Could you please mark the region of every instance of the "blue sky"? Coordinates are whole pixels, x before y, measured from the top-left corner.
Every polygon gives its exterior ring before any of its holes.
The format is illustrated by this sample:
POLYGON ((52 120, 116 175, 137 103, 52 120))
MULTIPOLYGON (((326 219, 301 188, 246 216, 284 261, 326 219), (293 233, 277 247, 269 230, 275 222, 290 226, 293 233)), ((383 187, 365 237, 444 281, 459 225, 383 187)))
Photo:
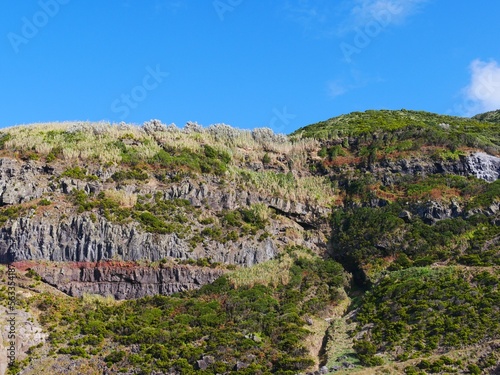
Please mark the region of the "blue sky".
POLYGON ((499 0, 467 1, 433 0, 293 0, 260 1, 254 0, 35 0, 29 1, 5 0, 0 6, 0 127, 36 122, 79 120, 141 123, 153 118, 182 126, 189 120, 206 126, 221 122, 242 128, 269 127, 278 132, 288 133, 302 126, 345 113, 370 109, 412 109, 467 116, 480 112, 500 108, 500 24, 498 20, 500 4, 499 0))

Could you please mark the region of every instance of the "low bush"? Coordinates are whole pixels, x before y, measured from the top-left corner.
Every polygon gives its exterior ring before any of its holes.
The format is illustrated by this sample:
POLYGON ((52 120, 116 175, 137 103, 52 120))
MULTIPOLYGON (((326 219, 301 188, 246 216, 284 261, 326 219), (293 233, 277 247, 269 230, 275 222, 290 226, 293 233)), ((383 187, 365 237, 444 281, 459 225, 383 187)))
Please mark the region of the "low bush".
POLYGON ((103 358, 109 367, 116 365, 140 372, 169 371, 175 367, 182 375, 197 372, 197 361, 203 357, 212 356, 216 359, 204 373, 215 373, 221 371, 233 373, 237 362, 244 363, 247 367, 237 373, 297 373, 311 367, 314 363, 303 343, 310 332, 304 328, 304 315, 312 315, 339 301, 338 288, 343 285, 343 271, 340 265, 330 260, 325 261, 312 255, 304 256, 305 250, 292 247, 286 255, 292 262, 289 269, 290 277, 288 283, 280 283, 274 288, 259 284, 233 287, 226 275, 200 289, 168 297, 159 295, 119 303, 107 304, 97 301, 90 306, 82 303, 62 304, 53 299, 40 296, 33 296, 33 303, 45 304, 40 320, 44 326, 49 326, 57 321, 67 322, 64 328, 65 335, 59 337, 59 345, 69 345, 60 349, 60 353, 95 356, 89 349, 93 345, 103 345, 102 350, 113 349, 103 358), (133 345, 137 350, 136 354, 128 354, 127 347, 133 345), (312 305, 306 302, 317 295, 319 302, 312 305), (75 340, 75 331, 84 336, 75 340))
MULTIPOLYGON (((497 307, 500 303, 499 278, 486 271, 475 273, 452 268, 410 268, 402 271, 393 272, 379 282, 365 297, 356 318, 360 328, 369 323, 373 325, 364 341, 358 343, 355 347, 362 361, 381 351, 389 353, 397 348, 400 356, 402 349, 408 357, 417 353, 432 353, 441 349, 459 348, 481 342, 486 339, 500 339, 500 311, 497 307)), ((436 369, 450 364, 449 358, 433 362, 432 367, 436 369)), ((427 362, 421 361, 420 369, 427 362)))

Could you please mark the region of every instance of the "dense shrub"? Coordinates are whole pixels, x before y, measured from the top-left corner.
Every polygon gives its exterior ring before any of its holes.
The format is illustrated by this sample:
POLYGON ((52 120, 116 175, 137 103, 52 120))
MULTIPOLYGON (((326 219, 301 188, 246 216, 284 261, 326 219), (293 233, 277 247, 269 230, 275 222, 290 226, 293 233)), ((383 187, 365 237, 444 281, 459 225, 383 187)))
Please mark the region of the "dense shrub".
MULTIPOLYGON (((365 297, 356 318, 360 328, 369 323, 374 324, 363 342, 359 342, 355 347, 362 361, 380 351, 390 352, 398 348, 410 356, 419 353, 432 353, 440 348, 458 348, 480 342, 486 339, 494 340, 500 338, 500 303, 499 278, 486 271, 475 274, 452 268, 411 268, 402 271, 394 272, 384 278, 365 297)), ((433 367, 441 367, 448 361, 434 362, 433 367)))
POLYGON ((374 270, 379 266, 374 266, 382 259, 393 259, 393 265, 387 264, 391 270, 399 270, 413 265, 418 266, 427 266, 439 261, 452 261, 467 265, 483 266, 500 264, 500 252, 497 246, 492 246, 500 233, 500 227, 491 223, 488 218, 480 214, 467 217, 456 217, 440 220, 436 222, 425 222, 416 215, 409 219, 404 220, 399 217, 404 208, 398 203, 394 203, 381 207, 359 207, 336 209, 331 216, 332 236, 331 240, 336 250, 334 255, 337 260, 341 262, 351 271, 370 268, 374 270))
POLYGON ((117 182, 125 180, 136 180, 143 181, 147 180, 149 176, 148 175, 147 173, 138 169, 133 169, 131 170, 121 170, 117 172, 114 173, 111 177, 113 180, 117 182))
POLYGON ((0 136, 0 149, 4 149, 5 148, 5 144, 12 138, 12 135, 9 133, 2 133, 0 136))
POLYGON ((363 112, 355 112, 337 117, 301 128, 294 132, 292 136, 312 137, 318 139, 331 139, 349 141, 356 145, 372 143, 373 146, 382 146, 391 152, 391 148, 395 150, 418 149, 424 144, 434 146, 443 146, 452 151, 456 150, 458 146, 477 147, 485 149, 498 151, 500 147, 500 126, 498 122, 489 123, 466 118, 442 115, 421 111, 404 110, 382 110, 378 111, 370 110, 363 112), (412 143, 402 143, 410 139, 412 143), (354 137, 358 141, 352 142, 354 137))
POLYGON ((296 373, 312 366, 314 362, 303 344, 310 331, 303 328, 304 322, 303 316, 316 313, 339 300, 337 290, 343 283, 343 271, 340 265, 330 260, 325 261, 311 255, 307 259, 297 254, 295 249, 290 249, 289 255, 294 259, 289 283, 273 288, 261 285, 233 287, 225 276, 198 290, 169 297, 159 295, 115 304, 94 303, 91 308, 82 304, 74 308, 48 301, 41 318, 43 324, 50 325, 56 318, 68 322, 63 331, 77 330, 84 338, 74 340, 74 334, 62 337, 60 344, 69 343, 68 348, 61 349, 61 353, 83 355, 94 344, 103 345, 102 337, 108 337, 114 350, 103 358, 108 366, 126 367, 148 373, 155 371, 169 371, 174 367, 182 374, 194 373, 197 361, 204 356, 212 356, 217 359, 202 373, 211 374, 221 372, 236 373, 235 366, 237 362, 246 363, 246 369, 237 373, 296 373), (126 346, 136 345, 137 353, 129 354, 126 346), (316 296, 320 303, 311 305, 306 302, 316 296))
POLYGON ((225 151, 220 151, 209 145, 204 145, 203 150, 203 154, 198 153, 186 148, 182 148, 166 147, 158 152, 154 157, 149 160, 150 163, 159 165, 161 168, 165 168, 171 170, 186 170, 201 173, 212 173, 218 175, 223 175, 227 170, 227 166, 231 160, 231 156, 225 151))
POLYGON ((87 180, 91 181, 98 180, 98 177, 94 175, 90 175, 88 174, 86 169, 77 166, 75 167, 69 168, 64 171, 61 175, 61 177, 66 177, 83 180, 87 180))

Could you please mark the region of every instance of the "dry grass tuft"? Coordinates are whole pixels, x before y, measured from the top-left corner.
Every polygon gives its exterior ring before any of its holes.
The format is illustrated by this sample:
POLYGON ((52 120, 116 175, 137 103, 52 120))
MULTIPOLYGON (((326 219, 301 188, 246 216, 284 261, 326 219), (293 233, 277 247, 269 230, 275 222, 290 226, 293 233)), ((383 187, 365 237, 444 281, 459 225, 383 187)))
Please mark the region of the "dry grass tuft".
POLYGON ((50 160, 58 158, 70 163, 77 164, 98 163, 104 165, 118 164, 130 159, 130 154, 138 161, 148 162, 164 148, 187 149, 193 152, 202 152, 207 144, 218 150, 227 152, 232 158, 231 172, 227 176, 237 183, 249 183, 258 190, 295 201, 309 202, 328 206, 334 196, 333 189, 328 180, 322 177, 296 177, 297 173, 277 173, 273 171, 255 172, 239 168, 238 165, 254 162, 261 162, 266 154, 273 160, 287 160, 294 170, 300 170, 305 167, 309 155, 318 149, 318 141, 311 139, 290 138, 282 134, 275 134, 271 129, 263 128, 248 130, 237 129, 224 124, 217 124, 204 128, 197 124, 189 123, 183 130, 173 125, 165 125, 157 120, 152 120, 141 126, 100 122, 96 123, 84 122, 40 123, 27 126, 18 126, 5 129, 1 132, 12 136, 3 144, 6 151, 26 153, 37 153, 40 158, 50 160))
POLYGON ((277 173, 273 171, 267 171, 257 172, 238 168, 234 168, 231 172, 231 177, 237 185, 248 186, 248 184, 255 188, 258 192, 267 193, 275 196, 284 197, 288 200, 300 202, 308 202, 324 206, 328 206, 334 202, 337 197, 333 187, 328 177, 318 176, 296 177, 291 172, 287 173, 277 173))
POLYGON ((88 307, 92 307, 96 305, 97 304, 102 304, 108 306, 114 305, 118 303, 112 295, 105 296, 105 297, 100 295, 94 294, 84 293, 81 298, 82 298, 83 303, 88 307))
MULTIPOLYGON (((294 258, 288 254, 285 254, 278 259, 275 259, 246 268, 240 268, 227 274, 228 277, 233 286, 237 288, 243 286, 247 286, 251 287, 255 285, 262 285, 275 287, 281 284, 286 285, 290 279, 289 271, 294 262, 294 258)), ((294 250, 293 256, 297 258, 311 259, 315 256, 303 250, 294 250)))
POLYGON ((265 285, 266 286, 271 285, 274 287, 281 284, 287 284, 289 281, 289 270, 293 263, 293 259, 289 255, 285 255, 281 260, 276 259, 261 263, 249 268, 241 268, 235 271, 228 273, 228 277, 230 281, 236 288, 244 286, 248 286, 251 287, 257 284, 265 285))
POLYGON ((137 202, 137 194, 131 193, 127 193, 126 191, 122 190, 106 190, 102 193, 104 193, 105 197, 117 203, 122 207, 130 208, 134 206, 137 202))

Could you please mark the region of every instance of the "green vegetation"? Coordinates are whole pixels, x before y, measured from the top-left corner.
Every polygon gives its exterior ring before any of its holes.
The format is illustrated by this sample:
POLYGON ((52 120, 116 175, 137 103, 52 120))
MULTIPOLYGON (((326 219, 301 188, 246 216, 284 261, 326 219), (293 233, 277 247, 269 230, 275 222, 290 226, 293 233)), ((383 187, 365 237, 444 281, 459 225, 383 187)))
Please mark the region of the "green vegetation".
POLYGON ((484 184, 481 188, 474 192, 474 194, 471 198, 467 203, 467 208, 470 209, 481 207, 488 207, 494 203, 500 201, 500 180, 496 180, 495 182, 488 184, 484 184))
POLYGON ((6 144, 12 137, 12 135, 8 133, 1 133, 0 138, 0 149, 5 149, 6 144))
MULTIPOLYGON (((399 203, 393 203, 383 207, 362 207, 345 210, 336 209, 332 216, 332 243, 336 249, 334 257, 352 272, 364 271, 366 277, 375 279, 380 272, 389 267, 389 271, 414 266, 423 266, 442 261, 467 265, 500 265, 500 249, 494 244, 500 233, 500 227, 492 223, 483 215, 474 215, 467 218, 459 217, 445 219, 435 222, 425 222, 416 215, 410 219, 403 220, 400 216, 403 209, 399 203)), ((357 274, 358 278, 363 276, 357 274)))
POLYGON ((48 295, 34 296, 31 301, 42 311, 40 318, 43 325, 51 330, 50 344, 58 348, 59 353, 85 357, 104 353, 104 359, 108 367, 115 370, 122 367, 139 369, 145 374, 155 370, 168 372, 174 369, 182 374, 211 374, 220 372, 246 374, 265 373, 294 374, 311 366, 313 362, 303 343, 309 332, 304 327, 304 316, 318 314, 330 305, 339 302, 338 288, 343 286, 343 271, 340 265, 330 260, 324 261, 300 248, 293 248, 283 255, 290 259, 287 282, 278 284, 274 288, 256 283, 251 286, 240 285, 236 289, 225 276, 199 290, 169 297, 156 296, 117 304, 99 300, 75 300, 70 304, 48 295), (198 368, 197 361, 208 356, 216 358, 204 371, 198 368), (237 361, 245 364, 238 371, 234 370, 237 361), (131 353, 129 348, 132 344, 138 348, 138 352, 131 353))
POLYGON ((49 206, 53 203, 51 201, 45 198, 44 198, 40 200, 39 203, 40 206, 49 206))
MULTIPOLYGON (((248 184, 247 178, 240 174, 242 163, 262 161, 268 166, 285 163, 289 170, 305 167, 309 155, 317 146, 317 142, 310 139, 289 139, 285 136, 275 134, 269 129, 242 130, 225 125, 215 125, 204 128, 197 125, 181 129, 174 126, 166 126, 155 120, 140 126, 119 124, 78 122, 39 124, 9 128, 1 134, 4 153, 15 158, 43 160, 48 163, 72 165, 62 176, 91 181, 98 178, 90 174, 80 166, 100 164, 106 168, 111 166, 119 168, 110 178, 117 183, 125 183, 133 181, 145 181, 153 177, 164 183, 178 182, 185 178, 196 179, 202 174, 213 174, 229 183, 248 184)), ((331 190, 327 180, 316 176, 286 177, 291 182, 284 185, 282 179, 274 181, 274 171, 252 172, 253 188, 262 191, 272 189, 274 194, 302 201, 315 200, 326 205, 330 202, 331 190)))
POLYGON ((497 111, 492 111, 480 114, 473 116, 473 120, 474 119, 481 121, 485 121, 495 123, 500 123, 500 110, 495 110, 497 111))
POLYGON ((157 193, 152 201, 147 201, 141 197, 134 207, 133 217, 143 224, 144 228, 148 231, 155 233, 176 233, 181 235, 187 233, 189 227, 185 225, 188 221, 187 215, 191 215, 196 212, 193 206, 187 200, 177 199, 172 200, 162 199, 162 193, 157 193))
MULTIPOLYGON (((454 360, 446 356, 442 356, 435 360, 422 360, 415 366, 409 366, 405 368, 405 374, 425 374, 430 373, 432 374, 445 372, 456 373, 463 369, 463 364, 461 360, 454 360)), ((475 365, 468 365, 473 366, 478 367, 475 365)))
MULTIPOLYGON (((293 374, 307 372, 315 361, 377 368, 363 371, 415 374, 491 372, 500 360, 500 294, 500 228, 499 224, 500 180, 491 183, 464 175, 464 156, 479 149, 498 156, 500 149, 498 111, 470 119, 403 110, 355 112, 306 127, 287 137, 274 134, 270 129, 238 130, 222 124, 205 128, 193 123, 181 129, 154 121, 141 127, 104 124, 55 124, 12 128, 0 132, 0 148, 4 156, 29 161, 47 175, 47 189, 34 205, 19 204, 0 208, 0 226, 22 216, 37 219, 68 207, 57 199, 73 187, 62 185, 61 177, 75 179, 77 187, 64 197, 97 226, 104 219, 119 224, 133 223, 141 230, 157 235, 176 234, 196 254, 208 247, 206 254, 262 241, 271 241, 280 254, 273 259, 249 268, 217 263, 208 257, 181 260, 161 259, 155 266, 183 265, 218 268, 227 272, 219 280, 196 291, 118 302, 102 298, 70 299, 43 293, 30 297, 31 306, 41 311, 40 321, 49 333, 50 355, 90 362, 99 357, 113 373, 132 371, 145 375, 155 371, 189 374, 241 373, 246 374, 293 374), (283 248, 293 243, 313 244, 316 252, 328 251, 333 259, 324 259, 304 248, 283 248), (227 193, 228 201, 211 207, 217 189, 227 193), (171 196, 190 196, 198 188, 204 191, 192 200, 170 199, 171 196), (343 306, 338 304, 345 292, 349 294, 343 306), (111 171, 107 180, 99 166, 111 171), (245 205, 240 195, 257 204, 245 205)), ((27 285, 44 286, 39 275, 29 269, 27 285)), ((1 287, 0 294, 6 299, 7 287, 1 287)))
POLYGON ((422 111, 412 111, 403 109, 398 111, 383 110, 377 111, 371 110, 363 112, 355 112, 337 117, 299 129, 291 135, 321 139, 343 139, 349 137, 359 137, 361 141, 370 141, 376 147, 391 147, 397 143, 412 140, 408 148, 417 150, 423 145, 444 146, 451 150, 455 150, 459 145, 471 147, 477 147, 497 153, 500 151, 500 124, 480 121, 473 119, 435 114, 422 111))
POLYGON ((46 158, 46 162, 49 163, 50 163, 58 159, 61 159, 63 156, 63 149, 61 146, 57 146, 52 148, 51 149, 47 155, 46 158))
POLYGON ((122 224, 134 221, 140 223, 143 229, 148 232, 162 234, 176 233, 180 238, 188 237, 193 248, 205 239, 224 243, 237 240, 242 236, 249 235, 254 236, 260 233, 261 241, 269 236, 265 229, 271 212, 265 204, 253 204, 247 208, 231 211, 222 211, 217 222, 214 217, 200 219, 199 223, 206 226, 198 232, 192 229, 189 223, 193 223, 200 214, 201 210, 193 207, 189 201, 184 199, 163 199, 162 192, 157 192, 154 197, 130 195, 122 191, 103 191, 96 196, 88 194, 81 190, 73 190, 69 199, 77 208, 79 213, 90 211, 91 221, 96 222, 97 218, 95 212, 109 221, 122 224), (219 225, 219 220, 223 225, 219 225))
POLYGON ((328 157, 330 161, 331 160, 338 156, 346 156, 346 152, 342 146, 343 145, 336 145, 329 147, 323 146, 318 153, 318 157, 319 156, 323 158, 328 157))
POLYGON ((385 277, 364 297, 362 305, 356 317, 360 331, 367 324, 372 325, 356 343, 355 347, 364 363, 370 365, 375 353, 381 351, 393 354, 398 361, 436 352, 440 348, 451 349, 500 338, 500 293, 499 288, 500 274, 486 271, 467 271, 460 268, 409 268, 409 269, 392 273, 385 277))
POLYGON ((16 219, 26 212, 27 207, 17 206, 12 206, 14 207, 0 208, 0 227, 4 224, 9 220, 14 220, 16 219))
POLYGON ((498 246, 499 227, 496 223, 496 216, 488 214, 498 203, 500 195, 500 180, 490 183, 475 178, 452 175, 401 176, 395 185, 381 186, 372 173, 338 176, 339 183, 345 190, 344 202, 347 208, 335 208, 331 216, 332 232, 331 240, 336 250, 333 256, 351 271, 355 272, 358 280, 376 278, 383 269, 396 270, 413 266, 423 266, 438 262, 478 266, 500 265, 500 250, 498 246), (373 206, 370 202, 380 198, 384 204, 373 206), (464 207, 461 212, 454 207, 464 207))
POLYGON ((154 157, 148 161, 152 164, 168 170, 184 170, 193 171, 199 173, 212 173, 218 175, 222 175, 227 171, 227 167, 232 157, 225 151, 220 151, 209 145, 204 145, 203 149, 203 153, 194 152, 187 148, 182 148, 166 147, 158 152, 154 157))
POLYGON ((117 172, 116 172, 110 177, 116 182, 118 182, 126 180, 133 180, 144 181, 148 179, 149 177, 147 173, 138 169, 134 169, 130 170, 121 170, 117 172))
MULTIPOLYGON (((200 238, 194 238, 196 241, 205 239, 209 239, 223 243, 230 241, 235 241, 242 236, 249 235, 253 236, 257 235, 259 231, 264 231, 268 222, 268 218, 270 211, 266 205, 262 204, 254 204, 249 207, 236 210, 227 210, 223 211, 217 215, 219 217, 217 221, 212 217, 199 220, 200 224, 207 225, 200 233, 200 238)), ((269 235, 265 231, 261 236, 262 240, 269 235)))
POLYGON ((189 221, 188 216, 192 216, 197 213, 188 200, 176 199, 170 200, 162 198, 161 192, 158 192, 152 200, 142 196, 129 196, 124 192, 110 191, 112 192, 101 192, 95 197, 88 195, 83 190, 73 190, 70 200, 78 207, 78 212, 82 212, 96 210, 106 219, 114 222, 123 223, 135 220, 142 224, 145 231, 162 234, 175 233, 182 236, 189 231, 189 227, 185 224, 189 221))
POLYGON ((86 169, 75 166, 77 167, 70 168, 65 170, 61 175, 61 177, 66 177, 83 180, 94 181, 99 179, 97 176, 88 174, 86 169))
POLYGON ((26 271, 26 276, 35 280, 40 281, 41 279, 40 275, 39 275, 32 269, 28 269, 27 273, 26 271))

